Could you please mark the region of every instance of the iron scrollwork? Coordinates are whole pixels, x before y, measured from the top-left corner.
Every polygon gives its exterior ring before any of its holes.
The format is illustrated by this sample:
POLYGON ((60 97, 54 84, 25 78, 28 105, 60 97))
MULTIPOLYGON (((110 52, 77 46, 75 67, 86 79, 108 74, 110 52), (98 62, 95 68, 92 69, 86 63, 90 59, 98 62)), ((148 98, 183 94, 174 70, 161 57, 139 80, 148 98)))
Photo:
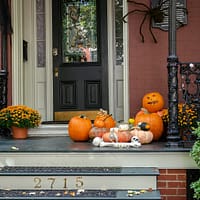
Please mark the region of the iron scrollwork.
MULTIPOLYGON (((0 70, 0 109, 1 109, 7 106, 7 80, 8 72, 5 70, 0 70)), ((10 136, 10 130, 6 128, 0 128, 0 135, 6 136, 10 136)))
POLYGON ((6 108, 7 102, 7 72, 4 70, 0 70, 0 109, 4 108, 5 106, 6 108))
POLYGON ((169 121, 168 128, 167 133, 168 131, 167 138, 167 142, 168 140, 167 146, 175 146, 180 140, 178 124, 178 91, 177 93, 178 85, 178 80, 177 76, 178 70, 178 58, 175 56, 169 56, 168 59, 168 84, 169 92, 168 96, 169 102, 169 121))
POLYGON ((192 133, 193 129, 192 128, 196 126, 196 121, 200 121, 200 63, 180 63, 181 86, 182 92, 182 97, 184 101, 183 112, 185 112, 186 120, 186 125, 182 132, 182 138, 185 138, 182 140, 183 146, 185 146, 192 145, 195 139, 195 137, 192 133), (194 112, 193 116, 189 115, 188 111, 193 112, 194 112))

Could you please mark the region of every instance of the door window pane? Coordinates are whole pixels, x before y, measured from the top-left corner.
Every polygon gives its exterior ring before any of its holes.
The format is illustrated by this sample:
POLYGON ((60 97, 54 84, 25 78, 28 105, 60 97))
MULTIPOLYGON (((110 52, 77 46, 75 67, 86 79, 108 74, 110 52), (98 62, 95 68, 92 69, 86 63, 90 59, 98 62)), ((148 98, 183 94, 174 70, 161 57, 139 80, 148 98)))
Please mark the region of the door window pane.
POLYGON ((118 65, 122 65, 123 63, 123 23, 122 19, 123 15, 123 0, 115 0, 115 34, 116 38, 115 36, 116 50, 116 64, 118 65))
POLYGON ((63 0, 62 3, 62 44, 63 62, 66 63, 92 62, 97 62, 98 58, 97 31, 97 25, 96 4, 96 0, 63 0))

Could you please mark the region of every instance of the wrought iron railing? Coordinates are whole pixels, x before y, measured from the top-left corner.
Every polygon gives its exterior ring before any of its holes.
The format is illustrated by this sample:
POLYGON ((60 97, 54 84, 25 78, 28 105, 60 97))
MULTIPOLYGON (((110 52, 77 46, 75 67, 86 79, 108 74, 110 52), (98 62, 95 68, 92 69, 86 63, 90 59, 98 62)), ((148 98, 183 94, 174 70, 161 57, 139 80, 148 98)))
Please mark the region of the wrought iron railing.
MULTIPOLYGON (((8 72, 5 70, 0 70, 0 109, 1 109, 7 106, 7 86, 8 72)), ((6 128, 0 128, 0 135, 3 136, 10 136, 10 130, 6 128)))
POLYGON ((186 147, 190 146, 194 143, 195 137, 192 133, 193 129, 197 124, 195 123, 200 120, 200 63, 195 63, 191 62, 193 63, 180 63, 181 88, 182 90, 182 99, 184 102, 182 112, 184 113, 185 119, 184 119, 186 123, 185 124, 184 129, 181 130, 181 137, 182 139, 181 144, 186 147))
POLYGON ((4 70, 0 70, 0 109, 1 109, 7 106, 7 75, 8 73, 4 70))

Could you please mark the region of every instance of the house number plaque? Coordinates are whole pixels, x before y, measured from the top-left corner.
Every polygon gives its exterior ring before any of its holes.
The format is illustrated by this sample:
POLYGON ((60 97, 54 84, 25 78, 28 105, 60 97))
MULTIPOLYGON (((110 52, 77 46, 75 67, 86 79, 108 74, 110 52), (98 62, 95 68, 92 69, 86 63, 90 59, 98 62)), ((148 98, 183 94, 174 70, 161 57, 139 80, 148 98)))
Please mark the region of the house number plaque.
MULTIPOLYGON (((152 0, 151 7, 153 8, 160 7, 160 9, 163 13, 164 14, 164 18, 162 22, 159 23, 154 21, 153 19, 152 23, 152 27, 156 28, 160 28, 161 30, 168 31, 168 24, 169 16, 168 12, 169 4, 169 0, 152 0)), ((182 26, 187 24, 187 13, 186 4, 186 0, 176 0, 176 27, 178 28, 182 26)))
MULTIPOLYGON (((55 177, 34 177, 33 179, 34 185, 34 189, 44 189, 43 183, 44 184, 45 182, 45 188, 48 187, 50 188, 48 189, 56 189, 58 188, 58 184, 61 188, 59 189, 68 189, 68 187, 69 181, 67 177, 63 177, 60 179, 59 179, 55 177)), ((75 183, 74 184, 74 188, 78 189, 82 189, 84 186, 83 177, 79 176, 74 178, 76 179, 72 181, 75 183)), ((71 181, 73 180, 69 180, 71 181)))

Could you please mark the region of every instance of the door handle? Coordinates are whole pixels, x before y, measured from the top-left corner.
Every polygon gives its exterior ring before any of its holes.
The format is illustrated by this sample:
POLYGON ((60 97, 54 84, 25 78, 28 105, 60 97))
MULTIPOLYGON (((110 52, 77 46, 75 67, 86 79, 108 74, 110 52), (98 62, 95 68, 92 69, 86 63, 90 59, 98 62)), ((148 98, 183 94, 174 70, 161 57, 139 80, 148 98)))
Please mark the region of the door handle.
POLYGON ((54 70, 54 77, 57 78, 59 77, 59 67, 55 67, 54 70))
POLYGON ((58 48, 53 48, 52 51, 52 55, 54 56, 58 56, 58 48))

